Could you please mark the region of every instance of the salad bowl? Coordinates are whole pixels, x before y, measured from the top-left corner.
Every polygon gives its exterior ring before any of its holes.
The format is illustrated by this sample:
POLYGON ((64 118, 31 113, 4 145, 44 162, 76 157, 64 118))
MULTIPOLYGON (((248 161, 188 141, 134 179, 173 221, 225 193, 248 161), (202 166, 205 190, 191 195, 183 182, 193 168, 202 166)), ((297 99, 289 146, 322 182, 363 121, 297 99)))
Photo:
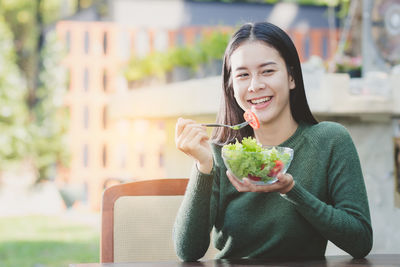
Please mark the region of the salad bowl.
POLYGON ((250 137, 248 138, 244 138, 240 144, 237 140, 235 144, 229 144, 222 147, 222 157, 226 167, 233 175, 238 180, 242 182, 242 178, 248 178, 252 184, 263 185, 271 184, 277 181, 277 175, 280 173, 285 173, 289 167, 294 155, 293 149, 287 147, 273 146, 263 146, 257 142, 254 138, 250 137))

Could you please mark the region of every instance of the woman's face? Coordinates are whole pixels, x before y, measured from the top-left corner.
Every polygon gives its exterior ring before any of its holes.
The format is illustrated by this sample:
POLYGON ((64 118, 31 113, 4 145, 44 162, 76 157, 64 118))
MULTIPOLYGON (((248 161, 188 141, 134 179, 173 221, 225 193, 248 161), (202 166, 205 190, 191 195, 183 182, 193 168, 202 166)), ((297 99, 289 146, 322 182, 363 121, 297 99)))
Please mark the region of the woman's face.
POLYGON ((231 56, 231 75, 235 98, 240 107, 244 110, 249 109, 255 113, 261 124, 267 124, 287 119, 290 119, 291 115, 289 101, 289 91, 295 87, 294 80, 288 74, 285 62, 277 50, 259 41, 250 41, 244 43, 235 50, 231 56))

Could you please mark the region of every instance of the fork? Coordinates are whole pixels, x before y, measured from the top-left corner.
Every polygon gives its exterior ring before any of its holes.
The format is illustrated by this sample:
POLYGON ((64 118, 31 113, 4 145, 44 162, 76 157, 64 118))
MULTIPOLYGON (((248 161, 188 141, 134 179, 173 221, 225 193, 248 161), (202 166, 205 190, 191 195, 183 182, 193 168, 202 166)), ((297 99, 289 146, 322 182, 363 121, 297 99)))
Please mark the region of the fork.
POLYGON ((218 124, 214 123, 206 124, 202 124, 202 126, 209 127, 226 127, 230 128, 234 130, 238 130, 250 124, 248 123, 250 122, 246 121, 244 122, 239 124, 233 125, 218 124))

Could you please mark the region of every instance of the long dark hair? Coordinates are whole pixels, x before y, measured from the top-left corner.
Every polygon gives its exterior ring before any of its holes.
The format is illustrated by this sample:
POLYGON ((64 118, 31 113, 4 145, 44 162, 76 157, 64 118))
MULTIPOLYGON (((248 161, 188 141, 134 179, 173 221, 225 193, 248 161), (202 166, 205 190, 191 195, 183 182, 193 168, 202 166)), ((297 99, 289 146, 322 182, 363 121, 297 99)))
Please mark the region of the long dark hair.
MULTIPOLYGON (((247 41, 260 41, 277 50, 285 62, 288 73, 294 80, 295 84, 295 88, 291 90, 289 97, 291 113, 295 121, 298 123, 302 122, 310 124, 316 124, 318 123, 312 114, 308 105, 305 92, 299 57, 296 49, 290 37, 281 29, 275 25, 267 22, 259 22, 257 23, 247 23, 234 33, 226 49, 224 56, 222 73, 223 81, 222 87, 223 93, 221 100, 220 109, 217 116, 217 122, 232 125, 237 124, 244 121, 243 115, 244 111, 236 101, 232 84, 230 59, 233 52, 242 44, 247 41)), ((250 127, 245 127, 238 131, 223 127, 215 128, 212 134, 212 139, 214 143, 221 144, 225 144, 233 141, 237 138, 240 142, 245 136, 254 136, 254 130, 250 127)))

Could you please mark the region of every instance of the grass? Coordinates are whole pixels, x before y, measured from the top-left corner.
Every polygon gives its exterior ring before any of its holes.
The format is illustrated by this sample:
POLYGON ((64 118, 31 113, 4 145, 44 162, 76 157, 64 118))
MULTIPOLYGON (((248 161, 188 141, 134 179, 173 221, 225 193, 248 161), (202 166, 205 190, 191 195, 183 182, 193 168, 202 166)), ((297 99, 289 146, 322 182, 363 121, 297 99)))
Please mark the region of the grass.
POLYGON ((99 230, 97 226, 92 226, 88 224, 75 222, 72 218, 64 216, 22 216, 20 217, 0 217, 0 266, 5 267, 62 267, 67 266, 72 263, 99 262, 99 230))

